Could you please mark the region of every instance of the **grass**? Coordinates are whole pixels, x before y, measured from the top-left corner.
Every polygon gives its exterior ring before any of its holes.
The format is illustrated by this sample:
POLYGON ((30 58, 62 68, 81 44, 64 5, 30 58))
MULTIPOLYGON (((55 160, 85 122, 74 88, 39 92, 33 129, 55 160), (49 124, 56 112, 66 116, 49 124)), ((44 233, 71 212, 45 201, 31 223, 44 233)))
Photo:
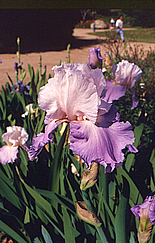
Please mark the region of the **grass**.
MULTIPOLYGON (((126 40, 129 41, 140 42, 151 43, 155 43, 155 28, 136 28, 136 30, 124 30, 124 35, 126 40)), ((96 35, 100 37, 105 37, 114 39, 115 33, 115 31, 106 31, 104 32, 100 32, 90 33, 88 34, 95 35, 96 35)))

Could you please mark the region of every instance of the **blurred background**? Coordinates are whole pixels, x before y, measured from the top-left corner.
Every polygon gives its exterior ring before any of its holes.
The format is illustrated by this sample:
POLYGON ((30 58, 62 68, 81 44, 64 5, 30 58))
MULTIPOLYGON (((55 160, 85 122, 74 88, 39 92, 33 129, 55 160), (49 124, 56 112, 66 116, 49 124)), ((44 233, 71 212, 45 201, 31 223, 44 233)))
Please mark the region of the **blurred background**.
POLYGON ((16 40, 18 36, 21 38, 21 53, 30 52, 40 51, 59 50, 66 49, 66 45, 73 42, 75 40, 72 36, 73 30, 75 27, 79 28, 90 28, 91 23, 95 20, 99 19, 103 20, 105 24, 105 28, 109 28, 110 24, 110 19, 113 18, 116 20, 120 14, 124 14, 124 27, 135 27, 139 26, 147 28, 154 27, 155 25, 155 10, 141 10, 105 9, 0 9, 0 53, 16 53, 16 40))

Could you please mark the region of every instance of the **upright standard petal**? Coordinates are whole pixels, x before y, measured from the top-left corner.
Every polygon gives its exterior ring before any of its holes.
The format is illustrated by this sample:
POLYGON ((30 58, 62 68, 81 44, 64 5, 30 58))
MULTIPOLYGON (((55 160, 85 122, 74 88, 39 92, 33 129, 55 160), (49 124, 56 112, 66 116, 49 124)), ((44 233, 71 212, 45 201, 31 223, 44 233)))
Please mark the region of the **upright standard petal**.
POLYGON ((60 67, 54 67, 55 77, 49 80, 47 84, 40 89, 38 101, 40 107, 47 112, 46 116, 50 119, 66 119, 66 117, 69 121, 78 120, 83 120, 86 118, 95 123, 97 115, 99 99, 98 92, 101 93, 100 89, 105 86, 105 81, 103 76, 101 70, 92 70, 87 64, 76 64, 70 65, 64 64, 60 67))
POLYGON ((115 77, 116 83, 127 87, 132 88, 134 86, 135 82, 139 81, 140 77, 141 77, 142 71, 138 66, 133 63, 129 63, 127 60, 123 60, 117 64, 117 68, 115 72, 115 77))
POLYGON ((113 65, 111 72, 113 72, 114 77, 115 78, 111 80, 107 80, 105 90, 107 91, 102 94, 104 94, 102 98, 107 102, 110 103, 114 101, 114 100, 118 100, 120 97, 124 96, 127 88, 129 87, 132 93, 132 104, 131 109, 133 109, 138 106, 138 101, 136 100, 134 91, 133 87, 135 83, 135 82, 139 81, 140 77, 141 77, 142 71, 138 66, 133 63, 130 63, 126 60, 122 60, 122 61, 117 64, 118 65, 113 65))

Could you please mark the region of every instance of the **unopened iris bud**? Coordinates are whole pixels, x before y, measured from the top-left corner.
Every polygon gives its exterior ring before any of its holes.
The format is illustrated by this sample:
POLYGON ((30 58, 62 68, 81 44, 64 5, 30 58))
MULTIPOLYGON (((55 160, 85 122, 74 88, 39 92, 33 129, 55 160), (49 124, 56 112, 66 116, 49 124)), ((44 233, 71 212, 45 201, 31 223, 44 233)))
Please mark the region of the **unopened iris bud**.
POLYGON ((82 174, 81 182, 80 187, 81 190, 85 190, 93 186, 97 181, 99 166, 99 165, 100 164, 93 162, 90 170, 84 170, 82 174))
POLYGON ((74 155, 74 158, 79 162, 81 166, 85 163, 84 162, 79 155, 74 155))
POLYGON ((74 164, 72 162, 71 165, 71 172, 76 175, 79 176, 80 176, 74 164))
POLYGON ((139 219, 140 225, 139 223, 138 235, 138 239, 140 243, 143 243, 148 242, 151 236, 152 230, 153 225, 155 225, 155 197, 151 196, 147 196, 145 200, 142 204, 138 205, 135 206, 131 208, 132 213, 139 219))
POLYGON ((17 39, 17 43, 19 46, 20 42, 20 37, 18 37, 17 39))
POLYGON ((93 49, 89 49, 89 57, 88 55, 89 61, 89 65, 90 65, 92 69, 98 68, 102 68, 102 60, 105 59, 101 56, 100 49, 101 48, 91 48, 93 49))
POLYGON ((113 63, 112 65, 113 61, 110 56, 109 53, 110 52, 105 52, 104 57, 105 55, 105 60, 104 64, 107 69, 108 67, 112 68, 113 63))
POLYGON ((138 241, 141 243, 147 243, 151 236, 152 232, 152 224, 151 226, 146 229, 148 230, 142 231, 141 226, 139 226, 138 235, 138 241))
POLYGON ((93 225, 97 227, 100 227, 101 225, 100 221, 97 218, 95 214, 89 211, 87 207, 85 202, 83 201, 77 201, 76 203, 75 201, 77 208, 77 212, 79 216, 79 218, 88 223, 93 225))

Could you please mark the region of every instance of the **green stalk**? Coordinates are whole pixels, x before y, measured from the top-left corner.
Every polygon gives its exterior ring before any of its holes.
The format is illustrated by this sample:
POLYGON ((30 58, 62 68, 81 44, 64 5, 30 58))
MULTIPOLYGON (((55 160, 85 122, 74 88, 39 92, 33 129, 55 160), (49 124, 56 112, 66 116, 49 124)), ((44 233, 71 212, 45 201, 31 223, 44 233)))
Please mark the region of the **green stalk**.
MULTIPOLYGON (((19 65, 20 63, 20 38, 18 36, 17 40, 18 50, 17 54, 18 60, 19 65)), ((18 76, 17 77, 16 75, 17 83, 18 81, 18 76)), ((20 77, 21 75, 21 68, 20 70, 20 77)), ((17 71, 17 76, 18 74, 18 73, 17 71)))
POLYGON ((66 58, 66 62, 69 63, 70 63, 70 44, 68 44, 67 49, 68 58, 66 58))
MULTIPOLYGON (((88 194, 86 189, 84 192, 84 190, 80 190, 82 191, 82 195, 87 207, 89 211, 95 214, 93 207, 88 194)), ((99 235, 102 242, 104 243, 108 243, 108 241, 103 231, 101 226, 97 227, 95 226, 96 229, 99 235)))
POLYGON ((18 56, 17 54, 18 59, 18 63, 20 63, 20 38, 18 36, 17 40, 18 50, 18 56))
POLYGON ((40 54, 39 56, 39 61, 40 73, 40 78, 42 74, 42 58, 40 54))

